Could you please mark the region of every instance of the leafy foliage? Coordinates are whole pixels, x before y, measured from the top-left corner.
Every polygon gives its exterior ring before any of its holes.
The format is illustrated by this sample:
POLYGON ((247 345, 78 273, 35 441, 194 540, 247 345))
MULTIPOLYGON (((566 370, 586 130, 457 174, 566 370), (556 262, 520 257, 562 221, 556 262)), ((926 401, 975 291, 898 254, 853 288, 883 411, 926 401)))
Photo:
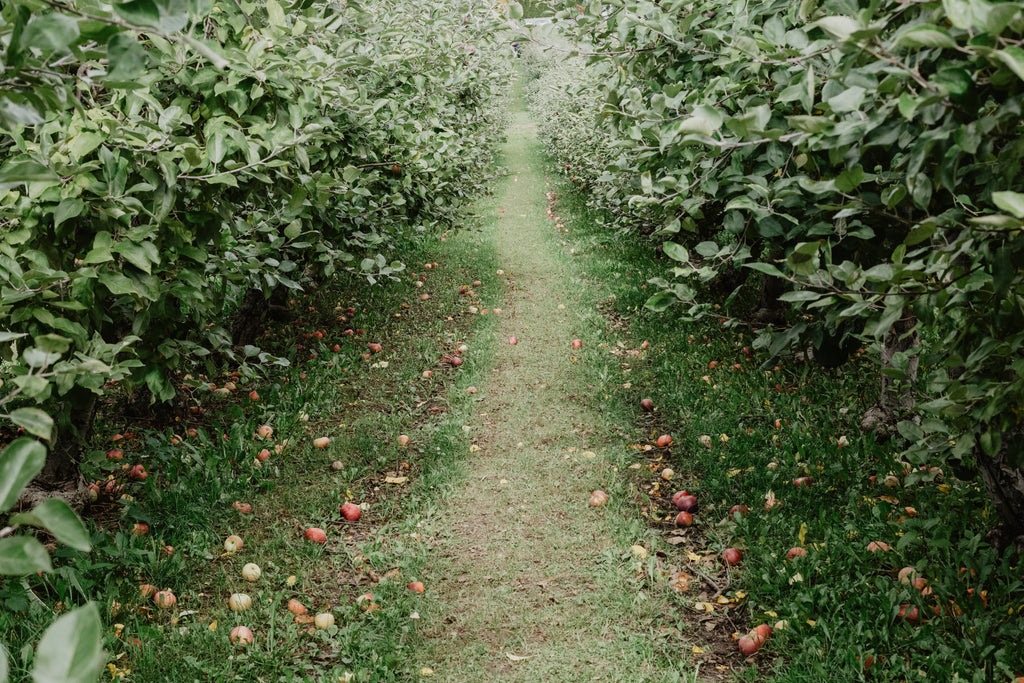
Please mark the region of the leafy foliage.
POLYGON ((46 4, 31 0, 4 4, 0 36, 6 46, 4 83, 0 92, 0 225, 3 231, 0 308, 7 317, 3 341, 23 398, 40 401, 80 388, 99 393, 106 382, 127 379, 165 401, 175 396, 171 373, 200 360, 235 356, 227 325, 244 291, 305 288, 340 271, 380 280, 402 269, 399 252, 408 241, 451 225, 470 196, 485 189, 487 178, 481 171, 502 131, 494 100, 508 74, 493 46, 501 15, 487 7, 386 2, 335 4, 164 2, 46 4))
MULTIPOLYGON (((778 354, 794 343, 855 334, 880 343, 898 321, 923 331, 926 343, 918 389, 924 394, 923 415, 900 427, 916 464, 948 457, 966 464, 987 460, 1011 479, 1020 477, 1020 414, 1001 409, 1024 399, 1024 366, 1021 361, 1024 281, 1020 269, 1024 212, 1019 122, 1024 64, 1018 45, 1024 25, 1019 5, 972 0, 909 4, 887 1, 864 7, 844 1, 788 3, 654 3, 620 0, 562 12, 583 53, 590 54, 602 104, 600 118, 612 140, 589 147, 607 170, 597 190, 614 212, 643 206, 649 230, 665 241, 663 251, 676 263, 665 276, 651 281, 663 291, 647 301, 657 311, 683 300, 689 317, 709 314, 711 302, 698 303, 698 292, 725 274, 750 285, 773 279, 786 287, 780 299, 792 307, 788 326, 763 329, 757 345, 778 354)), ((886 372, 898 381, 913 382, 913 351, 898 354, 886 372)), ((994 500, 1001 501, 1007 485, 989 481, 994 500)), ((1000 506, 1004 521, 1019 527, 1019 516, 1000 506)))

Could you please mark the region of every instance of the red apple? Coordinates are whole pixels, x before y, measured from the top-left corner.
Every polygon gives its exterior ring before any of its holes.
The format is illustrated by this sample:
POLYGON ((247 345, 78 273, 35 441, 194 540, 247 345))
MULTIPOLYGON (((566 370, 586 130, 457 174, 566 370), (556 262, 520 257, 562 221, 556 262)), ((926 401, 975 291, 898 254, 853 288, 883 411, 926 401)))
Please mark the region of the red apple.
POLYGON ((742 552, 736 548, 727 548, 722 554, 721 556, 726 565, 735 565, 742 561, 742 552))
POLYGON ((647 412, 651 412, 654 408, 653 401, 649 398, 645 398, 640 401, 640 405, 643 411, 647 412))
POLYGON ((119 460, 123 459, 123 452, 117 448, 113 448, 108 451, 106 455, 108 459, 119 460))
POLYGON ((810 487, 813 483, 813 477, 807 476, 803 477, 794 478, 793 483, 795 487, 810 487))
POLYGON ((678 513, 675 521, 676 525, 682 527, 687 527, 692 526, 693 522, 693 518, 690 512, 682 511, 678 513))
POLYGON ((165 609, 169 609, 174 607, 176 603, 176 597, 172 591, 169 590, 157 591, 153 596, 154 602, 158 608, 165 609))
POLYGON ((576 350, 581 349, 583 344, 582 340, 578 339, 574 339, 571 343, 571 347, 576 350))
POLYGON ((325 544, 327 540, 327 536, 324 530, 320 528, 313 527, 305 529, 305 538, 310 541, 320 544, 325 544))
POLYGON ((801 547, 792 547, 787 553, 787 559, 792 560, 797 557, 807 556, 807 552, 805 548, 801 547))
POLYGON ((347 521, 356 521, 360 519, 361 515, 361 508, 356 504, 350 502, 346 502, 341 506, 340 511, 347 521))
POLYGON ((260 397, 257 391, 255 390, 254 390, 249 393, 249 398, 253 401, 259 401, 260 397))
POLYGON ((684 490, 676 492, 673 496, 672 499, 673 504, 681 511, 692 513, 696 512, 698 506, 697 497, 684 490))
POLYGON ((410 437, 404 434, 398 435, 398 442, 401 447, 407 447, 410 442, 410 437))
POLYGON ((382 351, 383 349, 382 345, 378 343, 369 343, 368 347, 371 353, 377 353, 382 351))
POLYGON ((264 424, 258 428, 256 433, 259 438, 266 439, 271 437, 273 433, 273 429, 268 425, 264 424))
POLYGON ((145 469, 143 465, 139 464, 132 467, 129 471, 129 475, 128 475, 130 479, 139 481, 144 480, 149 476, 145 469))
POLYGON ((251 514, 252 510, 252 505, 249 503, 243 503, 239 501, 235 501, 231 506, 242 514, 251 514))
POLYGON ((319 449, 323 449, 327 447, 330 443, 330 437, 320 437, 313 440, 313 446, 319 449))
POLYGON ((664 435, 659 436, 656 442, 657 447, 662 448, 666 448, 670 446, 674 442, 671 436, 667 434, 662 434, 664 435))
POLYGON ((916 623, 920 618, 920 614, 918 609, 916 606, 912 606, 908 604, 904 604, 899 607, 898 614, 897 616, 911 623, 916 623))
POLYGON ((149 530, 148 524, 142 523, 135 523, 132 530, 132 534, 141 536, 148 534, 149 530))
POLYGON ((420 593, 425 593, 425 587, 423 583, 419 581, 413 581, 408 584, 409 590, 420 593))
POLYGON ((229 639, 231 644, 242 645, 251 645, 255 639, 252 632, 248 627, 242 626, 236 626, 229 632, 229 639))
POLYGON ((307 614, 308 610, 301 602, 293 598, 287 603, 287 607, 288 611, 297 616, 301 616, 307 614))
POLYGON ((589 501, 589 505, 595 507, 603 506, 608 500, 608 496, 605 492, 598 490, 592 491, 589 501))
POLYGON ((749 509, 746 505, 738 504, 731 507, 730 512, 730 516, 738 520, 739 518, 747 516, 749 513, 749 509))
POLYGON ((517 337, 513 336, 508 339, 510 345, 515 345, 519 342, 518 341, 517 337))

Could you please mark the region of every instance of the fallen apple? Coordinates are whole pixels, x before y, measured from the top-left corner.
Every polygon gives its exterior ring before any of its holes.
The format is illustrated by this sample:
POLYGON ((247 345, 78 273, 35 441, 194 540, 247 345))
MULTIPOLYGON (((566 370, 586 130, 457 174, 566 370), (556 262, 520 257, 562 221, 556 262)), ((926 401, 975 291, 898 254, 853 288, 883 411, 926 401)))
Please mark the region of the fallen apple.
POLYGON ((918 607, 907 604, 902 604, 899 608, 897 616, 911 623, 916 623, 920 618, 918 607))
POLYGON ((117 448, 113 448, 108 451, 106 455, 108 459, 119 460, 123 459, 123 452, 117 448))
POLYGON ((328 612, 329 613, 318 613, 314 618, 314 624, 317 629, 322 630, 326 629, 335 624, 335 618, 333 614, 328 612))
POLYGON ((742 561, 742 552, 736 548, 727 548, 724 552, 723 550, 721 557, 724 563, 728 566, 735 565, 742 561))
POLYGON ((345 519, 352 522, 359 520, 361 516, 361 509, 359 505, 350 502, 346 502, 340 507, 340 512, 345 519))
POLYGON ((792 547, 787 553, 787 559, 792 560, 797 557, 807 556, 807 552, 805 548, 801 547, 792 547))
POLYGON ((737 520, 748 515, 749 513, 749 509, 746 505, 738 504, 730 507, 730 516, 737 520))
POLYGON ((813 483, 813 477, 806 476, 802 477, 794 478, 793 483, 795 487, 810 487, 813 483))
POLYGON ((154 593, 153 598, 154 602, 158 608, 165 609, 169 609, 175 606, 176 602, 176 597, 172 591, 168 590, 163 590, 154 593))
POLYGON ((148 524, 142 523, 135 523, 132 529, 132 534, 142 536, 148 534, 149 530, 148 524))
POLYGON ((398 442, 401 447, 407 447, 410 442, 410 437, 404 434, 398 435, 398 442))
POLYGON ((249 595, 242 593, 233 593, 229 598, 228 604, 231 610, 237 612, 248 610, 252 604, 252 600, 249 595))
POLYGON ((656 442, 657 447, 662 448, 666 448, 670 446, 674 442, 671 436, 667 434, 662 434, 664 435, 659 436, 656 442))
POLYGON ((661 478, 666 481, 670 481, 674 476, 674 471, 670 468, 664 468, 661 473, 661 478))
POLYGON ((256 456, 257 460, 261 462, 265 461, 270 458, 271 453, 269 449, 263 448, 256 456))
POLYGON ((344 464, 343 462, 339 460, 335 460, 332 464, 332 468, 339 471, 343 469, 344 469, 344 464))
POLYGON ((592 492, 589 501, 589 505, 595 507, 599 507, 604 505, 608 500, 608 495, 604 492, 600 490, 596 490, 592 492))
POLYGON ((654 405, 652 399, 649 398, 645 398, 640 400, 640 405, 643 411, 650 412, 654 409, 654 405))
POLYGON ((429 370, 425 370, 422 374, 422 378, 425 379, 429 379, 433 377, 433 372, 429 370))
POLYGON ((698 504, 696 496, 695 496, 684 490, 675 493, 672 498, 672 502, 679 510, 691 513, 693 513, 697 511, 698 504))
POLYGON ((518 341, 517 337, 513 336, 508 339, 510 345, 515 345, 519 342, 518 341))
POLYGON ((293 598, 288 601, 287 606, 288 611, 297 616, 301 616, 307 614, 308 611, 305 605, 298 600, 293 598))
POLYGON ((881 552, 886 552, 890 551, 890 547, 887 543, 879 541, 873 541, 868 544, 866 549, 870 552, 874 553, 881 552))
POLYGON ((571 343, 571 348, 576 350, 581 349, 583 344, 582 340, 578 339, 574 339, 571 343))
POLYGON ((128 477, 133 480, 140 481, 144 480, 149 476, 144 466, 140 464, 137 464, 130 468, 128 477))
POLYGON ((139 587, 139 591, 144 598, 148 598, 154 594, 157 590, 155 586, 151 584, 141 584, 139 587))
POLYGON ((250 503, 243 503, 239 501, 235 501, 232 505, 233 508, 241 513, 246 515, 251 514, 253 508, 250 503))
POLYGON ((259 566, 254 563, 249 563, 244 565, 241 571, 242 577, 247 581, 253 582, 258 581, 262 573, 259 566))
POLYGON ((258 401, 260 400, 260 396, 256 390, 252 390, 249 394, 249 398, 253 401, 258 401))
POLYGON ((273 433, 273 429, 268 425, 264 424, 258 428, 257 432, 257 436, 260 438, 266 439, 271 437, 273 433))
POLYGON ((320 449, 325 449, 330 443, 330 437, 318 437, 313 440, 313 447, 320 449))
POLYGON ((693 517, 691 513, 684 511, 682 511, 677 514, 675 521, 676 525, 682 527, 687 527, 692 526, 693 522, 693 517))
POLYGON ((231 644, 242 645, 251 645, 255 639, 252 632, 247 626, 236 626, 229 632, 229 639, 231 644))
POLYGON ((368 347, 371 353, 377 353, 382 351, 383 349, 382 345, 378 343, 368 343, 368 347))
POLYGON ((419 593, 425 593, 425 587, 423 583, 419 581, 413 581, 408 584, 409 590, 419 593))
POLYGON ((314 527, 305 529, 305 538, 312 542, 320 544, 325 544, 327 540, 326 532, 323 529, 314 527))
POLYGON ((897 577, 899 582, 903 584, 911 584, 917 576, 918 573, 915 567, 906 566, 899 570, 897 577))
POLYGON ((223 545, 226 552, 231 553, 237 552, 239 550, 243 547, 243 540, 238 535, 230 535, 225 540, 223 545))

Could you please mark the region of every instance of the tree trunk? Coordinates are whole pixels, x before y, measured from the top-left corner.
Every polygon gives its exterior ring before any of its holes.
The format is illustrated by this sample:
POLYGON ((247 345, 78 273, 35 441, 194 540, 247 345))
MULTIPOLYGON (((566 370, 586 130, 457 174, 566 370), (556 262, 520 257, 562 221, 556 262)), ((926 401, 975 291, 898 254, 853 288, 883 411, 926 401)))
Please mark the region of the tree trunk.
POLYGON ((910 356, 906 371, 906 379, 895 379, 885 374, 884 369, 896 368, 893 359, 897 353, 910 351, 920 346, 920 336, 916 328, 917 318, 909 308, 905 308, 902 317, 896 321, 883 338, 881 356, 882 365, 881 384, 879 399, 862 417, 861 428, 865 431, 872 431, 881 436, 886 436, 892 433, 897 422, 911 412, 916 404, 917 379, 919 360, 916 354, 910 356))
POLYGON ((990 535, 990 541, 998 547, 1003 548, 1015 544, 1019 552, 1024 551, 1024 470, 1011 464, 1012 457, 1021 446, 1021 436, 1017 435, 1004 435, 1004 446, 995 457, 989 456, 978 447, 975 454, 977 465, 1000 522, 990 535))
POLYGON ((273 316, 280 319, 287 319, 288 309, 287 305, 288 291, 284 286, 278 286, 267 298, 262 290, 252 288, 247 290, 231 326, 232 343, 236 346, 253 345, 263 330, 269 317, 273 316))

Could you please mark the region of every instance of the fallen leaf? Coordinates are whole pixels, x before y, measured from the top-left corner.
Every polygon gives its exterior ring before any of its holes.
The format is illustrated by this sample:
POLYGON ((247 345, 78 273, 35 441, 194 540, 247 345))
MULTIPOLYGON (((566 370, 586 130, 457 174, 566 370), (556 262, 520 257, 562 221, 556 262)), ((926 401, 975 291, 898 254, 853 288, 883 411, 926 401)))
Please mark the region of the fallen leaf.
POLYGON ((506 653, 506 656, 512 661, 520 661, 528 659, 533 656, 522 656, 509 653, 506 653))
POLYGON ((690 581, 692 580, 692 576, 684 572, 680 571, 673 574, 669 583, 670 587, 677 592, 687 592, 690 588, 690 581))
POLYGON ((702 647, 697 646, 693 646, 692 649, 692 653, 696 655, 697 654, 704 654, 705 652, 702 647))
POLYGON ((883 495, 879 496, 879 500, 889 503, 893 505, 898 505, 899 500, 893 496, 883 495))
POLYGON ((801 573, 795 573, 788 581, 789 584, 792 585, 795 583, 803 582, 803 578, 801 573))
POLYGON ((408 477, 404 476, 399 476, 397 477, 393 476, 389 476, 385 478, 385 483, 398 484, 402 484, 408 481, 408 477))
POLYGON ((695 611, 708 613, 712 613, 715 611, 715 607, 711 603, 705 602, 695 602, 692 608, 695 611))
POLYGON ((208 627, 210 631, 216 631, 216 630, 218 626, 218 622, 217 620, 213 620, 209 625, 209 627, 208 627))
POLYGON ((470 445, 469 450, 471 452, 477 452, 481 450, 479 446, 475 444, 471 444, 473 445, 470 445))

